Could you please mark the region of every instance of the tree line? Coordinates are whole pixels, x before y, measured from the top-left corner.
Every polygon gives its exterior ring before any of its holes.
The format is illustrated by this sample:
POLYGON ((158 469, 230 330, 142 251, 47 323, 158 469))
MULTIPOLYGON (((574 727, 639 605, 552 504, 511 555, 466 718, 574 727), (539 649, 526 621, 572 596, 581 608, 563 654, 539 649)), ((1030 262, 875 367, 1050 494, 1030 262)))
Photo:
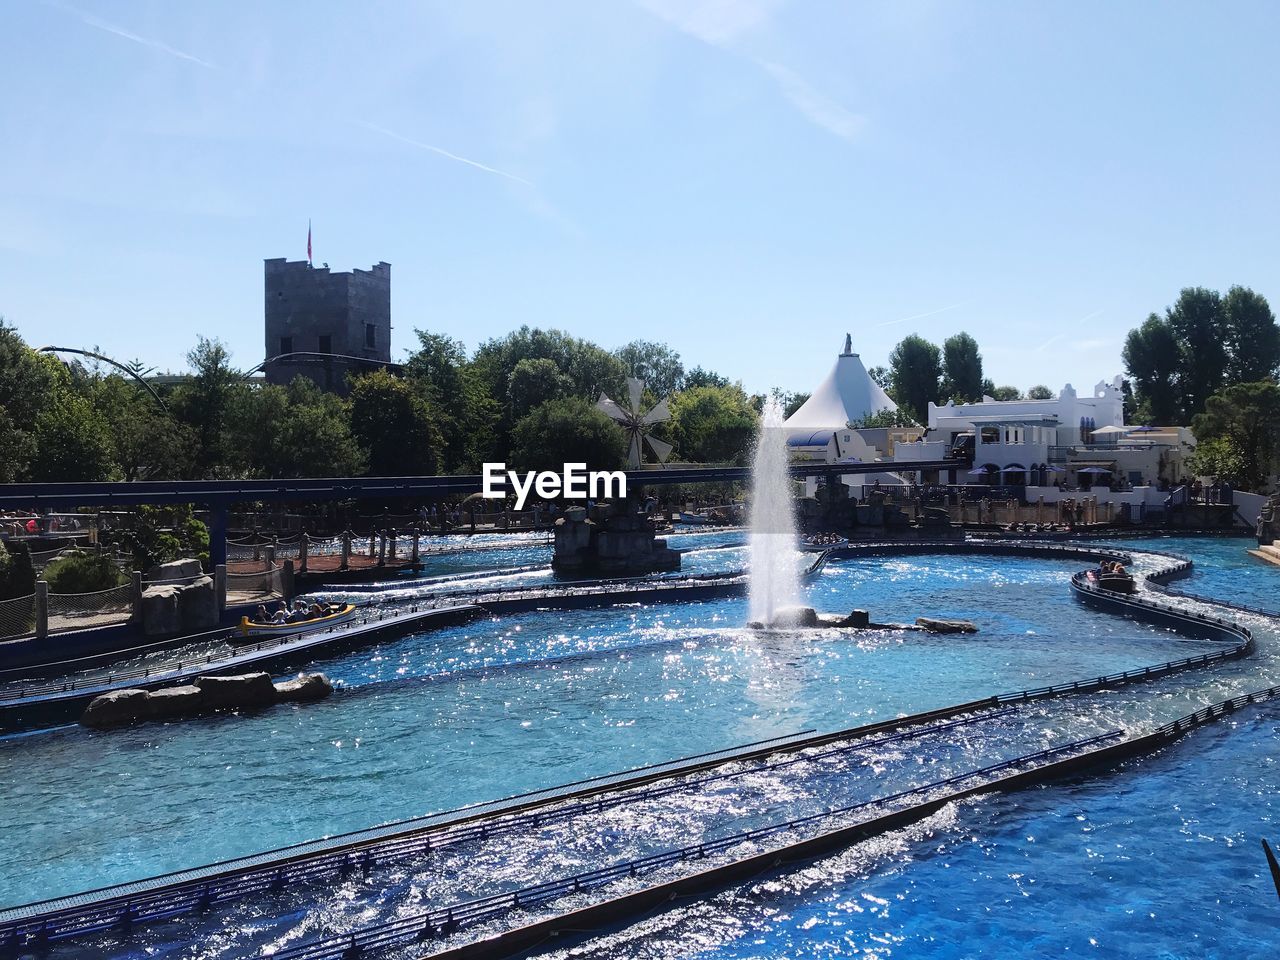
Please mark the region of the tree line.
POLYGON ((671 421, 654 429, 654 435, 676 445, 675 458, 698 462, 745 462, 763 397, 749 395, 740 384, 699 366, 686 371, 679 354, 663 344, 635 341, 613 351, 557 330, 524 327, 468 351, 460 341, 421 329, 399 377, 381 369, 350 378, 345 397, 323 390, 301 375, 285 386, 249 381, 220 341, 201 338, 187 356, 187 377, 170 385, 152 384, 160 400, 130 378, 94 362, 66 362, 31 349, 13 328, 0 324, 0 482, 244 478, 475 473, 483 462, 504 461, 521 470, 561 469, 566 461, 583 461, 595 468, 615 468, 624 464, 628 442, 621 428, 593 407, 601 391, 625 403, 625 379, 632 374, 646 381, 645 404, 670 396, 671 421))
POLYGON ((1186 287, 1162 315, 1154 312, 1127 336, 1122 356, 1133 391, 1133 420, 1138 423, 1190 425, 1198 443, 1194 468, 1203 475, 1215 475, 1251 490, 1264 490, 1275 475, 1280 447, 1280 388, 1275 384, 1280 370, 1280 328, 1265 297, 1248 288, 1234 285, 1225 294, 1203 287, 1186 287))
POLYGON ((1037 400, 1053 398, 1056 394, 1045 385, 1035 385, 1024 393, 1014 386, 998 386, 984 374, 982 357, 977 341, 965 331, 947 337, 940 346, 914 333, 901 340, 890 353, 888 366, 869 367, 868 373, 889 395, 901 409, 919 424, 927 425, 928 403, 942 405, 949 401, 960 403, 977 402, 987 397, 1003 401, 1025 399, 1037 400))

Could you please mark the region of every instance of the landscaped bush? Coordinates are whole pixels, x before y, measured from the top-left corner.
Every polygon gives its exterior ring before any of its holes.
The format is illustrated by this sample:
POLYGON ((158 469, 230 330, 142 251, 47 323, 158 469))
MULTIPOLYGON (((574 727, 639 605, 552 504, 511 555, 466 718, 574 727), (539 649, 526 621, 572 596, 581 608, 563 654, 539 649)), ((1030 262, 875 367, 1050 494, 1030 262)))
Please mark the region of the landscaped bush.
POLYGON ((104 590, 120 585, 128 580, 108 555, 77 550, 71 550, 49 563, 44 570, 43 578, 49 585, 50 593, 67 594, 86 593, 104 590))
POLYGON ((35 573, 26 544, 18 543, 9 548, 0 539, 0 600, 29 596, 34 592, 35 573))

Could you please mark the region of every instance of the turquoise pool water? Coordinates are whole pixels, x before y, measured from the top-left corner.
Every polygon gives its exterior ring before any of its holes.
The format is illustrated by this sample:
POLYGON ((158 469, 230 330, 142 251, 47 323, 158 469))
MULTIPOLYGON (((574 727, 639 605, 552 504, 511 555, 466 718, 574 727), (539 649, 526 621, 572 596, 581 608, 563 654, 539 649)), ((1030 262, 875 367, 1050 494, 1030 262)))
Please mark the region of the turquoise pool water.
POLYGON ((962 638, 896 633, 761 636, 745 630, 746 600, 526 614, 416 636, 316 664, 345 688, 324 704, 95 735, 77 728, 0 742, 0 782, 6 786, 12 842, 0 847, 0 903, 12 904, 202 863, 337 832, 809 728, 833 729, 1003 691, 1117 671, 1186 655, 1203 647, 1160 630, 1096 612, 1072 599, 1066 585, 1074 565, 1060 562, 973 558, 960 570, 954 560, 924 558, 908 561, 865 560, 832 565, 812 588, 814 604, 832 611, 867 605, 879 618, 909 620, 920 614, 969 616, 982 626, 979 634, 962 638))
MULTIPOLYGON (((344 685, 334 699, 304 708, 97 735, 71 729, 0 742, 8 843, 0 849, 0 905, 25 902, 629 767, 809 728, 833 729, 998 692, 1107 673, 1216 648, 1085 607, 1071 598, 1066 581, 1080 564, 1009 559, 920 557, 834 563, 810 589, 811 603, 834 612, 864 606, 879 621, 930 615, 973 618, 982 632, 966 638, 887 633, 764 636, 744 630, 745 600, 523 615, 412 637, 317 664, 344 685)), ((1253 956, 1239 945, 1260 940, 1256 872, 1224 896, 1224 878, 1240 878, 1243 852, 1249 832, 1270 829, 1275 788, 1275 709, 1261 708, 1240 719, 1238 739, 1217 726, 1115 776, 959 807, 917 830, 887 837, 785 877, 773 878, 667 914, 582 948, 589 956, 974 956, 1015 939, 1029 957, 1090 951, 1102 956, 1253 956), (1159 899, 1150 887, 1173 863, 1206 877, 1215 894, 1174 919, 1168 890, 1149 931, 1135 905, 1159 899), (1182 834, 1168 831, 1172 806, 1193 803, 1203 804, 1182 834), (1084 844, 1097 833, 1126 852, 1084 844), (1126 909, 1101 900, 1098 889, 1115 893, 1126 909), (1064 915, 1061 902, 1092 898, 1064 915)), ((1249 662, 1053 705, 1009 739, 976 737, 966 748, 993 757, 1012 744, 1046 744, 1116 725, 1141 729, 1244 689, 1280 682, 1275 635, 1259 622, 1259 655, 1249 662)), ((1176 587, 1264 606, 1270 569, 1246 556, 1243 541, 1137 540, 1134 544, 1191 555, 1202 569, 1176 587)), ((237 956, 276 927, 249 910, 227 931, 150 933, 127 946, 71 956, 237 956)), ((310 936, 320 924, 367 923, 432 889, 426 877, 402 878, 381 905, 343 899, 271 920, 294 936, 310 936)), ((739 550, 702 552, 708 563, 738 566, 739 550)), ((768 816, 772 807, 731 793, 748 816, 768 816)), ((954 743, 926 752, 926 763, 943 763, 954 743)), ((772 798, 777 811, 796 801, 789 795, 772 798)), ((1267 881, 1258 849, 1247 853, 1267 881)))

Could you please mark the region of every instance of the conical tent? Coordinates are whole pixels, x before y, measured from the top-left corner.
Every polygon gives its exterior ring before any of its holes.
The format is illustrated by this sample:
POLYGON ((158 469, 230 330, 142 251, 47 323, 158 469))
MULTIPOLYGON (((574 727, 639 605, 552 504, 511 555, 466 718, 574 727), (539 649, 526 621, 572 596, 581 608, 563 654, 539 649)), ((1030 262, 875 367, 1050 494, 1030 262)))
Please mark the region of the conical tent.
POLYGON ((885 392, 868 374, 858 354, 852 352, 850 337, 846 336, 845 349, 838 357, 834 367, 805 403, 785 421, 784 426, 790 431, 842 430, 850 423, 882 411, 897 411, 897 406, 885 392))

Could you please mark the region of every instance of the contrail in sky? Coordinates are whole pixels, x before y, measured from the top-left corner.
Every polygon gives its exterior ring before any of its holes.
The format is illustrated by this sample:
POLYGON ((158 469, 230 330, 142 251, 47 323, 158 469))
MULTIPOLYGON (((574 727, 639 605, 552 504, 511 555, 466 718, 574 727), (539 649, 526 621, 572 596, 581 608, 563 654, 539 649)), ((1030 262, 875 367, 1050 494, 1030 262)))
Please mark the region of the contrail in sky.
POLYGON ((876 327, 882 327, 899 324, 929 317, 958 308, 964 305, 967 301, 950 305, 924 313, 874 325, 876 327))
POLYGON ((360 125, 385 136, 501 177, 511 180, 530 187, 534 187, 533 183, 518 176, 453 153, 440 147, 410 138, 390 130, 371 123, 360 121, 360 125))
POLYGON ((209 69, 216 69, 213 64, 201 58, 178 49, 158 40, 141 36, 115 24, 104 20, 92 14, 56 0, 45 0, 46 4, 78 17, 86 25, 165 53, 177 58, 192 62, 209 69))

